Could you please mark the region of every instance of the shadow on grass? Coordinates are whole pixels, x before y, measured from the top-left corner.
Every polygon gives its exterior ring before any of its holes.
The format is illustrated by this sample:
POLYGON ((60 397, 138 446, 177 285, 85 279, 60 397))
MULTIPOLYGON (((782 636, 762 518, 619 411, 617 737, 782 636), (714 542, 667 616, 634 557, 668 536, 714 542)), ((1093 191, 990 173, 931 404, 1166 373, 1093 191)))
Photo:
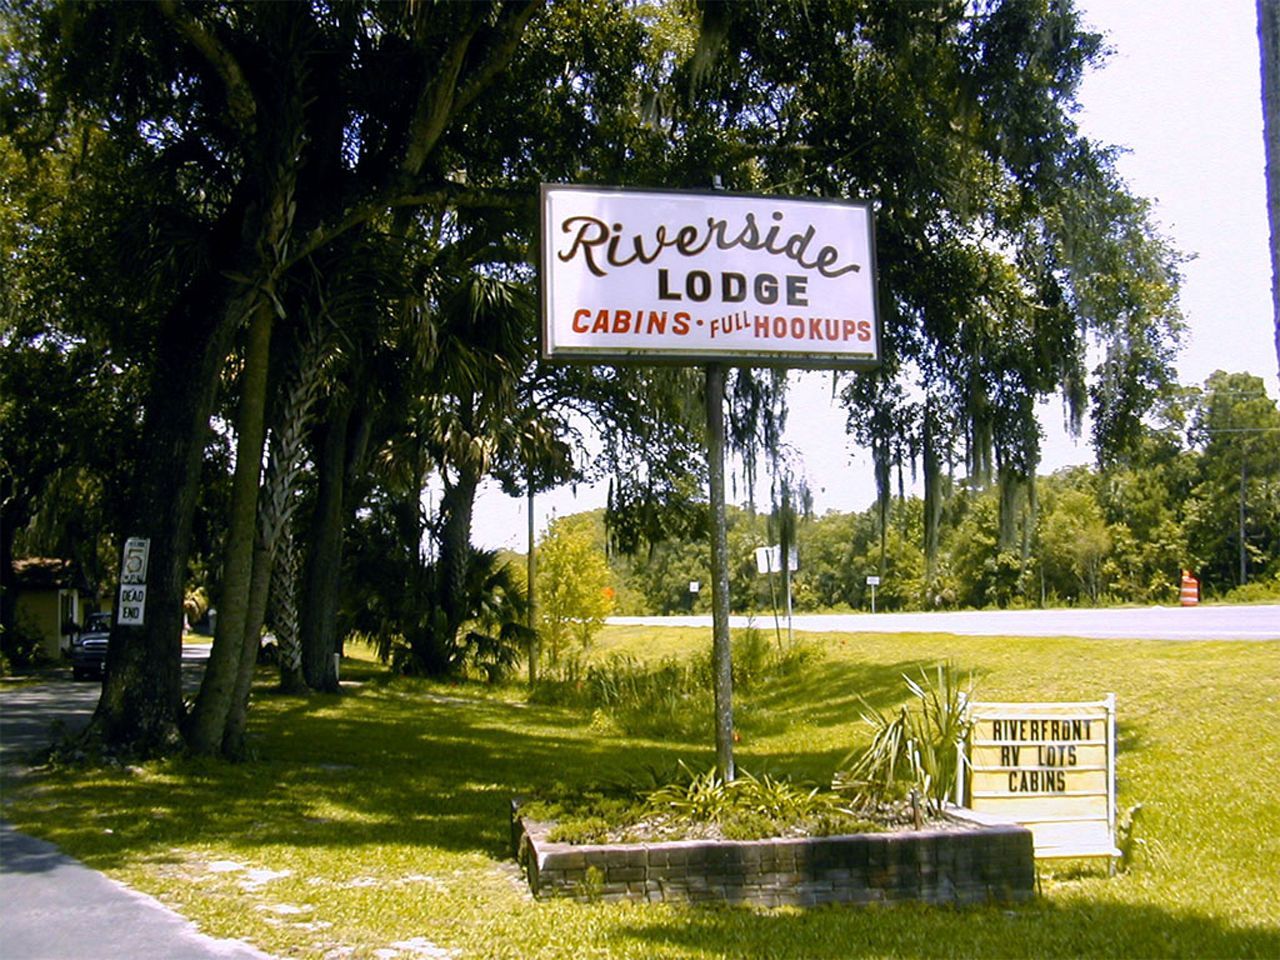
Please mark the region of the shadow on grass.
MULTIPOLYGON (((23 803, 41 806, 45 831, 36 828, 97 868, 179 859, 199 850, 252 852, 280 846, 333 854, 328 865, 360 864, 363 850, 396 845, 427 856, 431 850, 477 855, 496 861, 509 859, 508 806, 511 797, 557 781, 575 785, 624 780, 647 767, 668 768, 676 755, 711 762, 709 742, 598 738, 581 712, 475 697, 469 690, 398 680, 369 682, 356 693, 298 699, 261 692, 250 718, 257 760, 241 764, 186 759, 128 769, 53 771, 23 803)), ((1280 956, 1280 928, 1269 926, 1239 927, 1177 907, 1119 903, 1126 880, 1085 882, 1087 887, 1019 908, 773 911, 647 908, 619 911, 601 933, 605 955, 800 957, 917 956, 1280 956)), ((782 730, 792 724, 833 728, 857 722, 859 697, 881 710, 906 699, 901 677, 927 663, 906 658, 887 665, 818 660, 799 673, 758 688, 759 716, 782 730)), ((782 773, 832 770, 836 752, 801 743, 749 755, 746 766, 757 773, 759 763, 782 773)), ((1121 730, 1123 745, 1136 750, 1141 733, 1127 724, 1121 730)), ((529 919, 552 922, 556 915, 538 905, 529 919)))
POLYGON ((72 769, 51 774, 50 787, 75 786, 59 793, 58 813, 47 825, 53 838, 100 869, 123 865, 138 856, 159 856, 170 847, 215 843, 225 837, 238 847, 283 845, 346 848, 381 844, 418 845, 505 858, 509 848, 508 810, 511 797, 553 782, 584 783, 626 779, 629 772, 667 764, 673 750, 699 753, 700 745, 604 740, 590 736, 580 715, 568 711, 456 696, 447 691, 406 682, 375 686, 358 694, 300 699, 266 695, 257 701, 250 725, 257 758, 242 764, 190 759, 173 760, 137 771, 72 769))
POLYGON ((838 958, 898 956, 966 956, 1011 958, 1056 956, 1163 957, 1280 957, 1280 931, 1266 927, 1236 928, 1210 917, 1147 906, 1092 901, 1064 906, 1044 901, 1017 908, 934 908, 912 905, 879 910, 835 907, 798 911, 752 912, 734 909, 685 910, 673 917, 638 918, 618 939, 629 941, 630 954, 720 956, 725 943, 735 944, 735 955, 762 958, 838 958))
MULTIPOLYGON (((100 869, 121 866, 139 855, 163 859, 165 849, 228 841, 239 847, 353 848, 389 844, 426 847, 505 858, 509 848, 509 799, 559 783, 571 786, 636 782, 648 770, 672 770, 678 756, 698 770, 712 765, 712 737, 677 740, 600 737, 581 711, 475 697, 470 690, 408 680, 372 679, 354 692, 296 698, 271 692, 264 673, 251 716, 251 738, 257 757, 240 765, 211 760, 174 760, 136 772, 70 770, 65 775, 75 788, 62 797, 52 836, 100 869)), ((879 710, 904 700, 903 673, 915 673, 922 662, 907 660, 885 665, 852 665, 823 659, 757 689, 749 716, 777 732, 799 723, 822 727, 858 722, 861 698, 879 710)), ((826 782, 851 744, 830 749, 790 750, 783 754, 743 752, 746 769, 826 782)))
POLYGON ((781 732, 798 723, 827 727, 859 721, 867 705, 875 710, 885 710, 904 701, 908 694, 902 675, 918 677, 920 669, 932 667, 934 661, 904 660, 889 664, 855 664, 823 658, 807 662, 789 675, 770 679, 743 692, 742 700, 752 708, 753 725, 751 733, 770 734, 781 732), (822 691, 821 700, 812 696, 817 689, 822 691))

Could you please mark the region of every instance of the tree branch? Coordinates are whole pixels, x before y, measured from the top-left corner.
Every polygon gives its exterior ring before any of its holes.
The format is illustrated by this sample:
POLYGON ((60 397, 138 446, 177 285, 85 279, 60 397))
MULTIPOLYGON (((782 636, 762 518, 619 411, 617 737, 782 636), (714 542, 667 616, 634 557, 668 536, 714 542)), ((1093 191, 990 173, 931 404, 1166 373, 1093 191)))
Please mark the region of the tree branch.
POLYGON ((471 105, 474 101, 493 80, 510 62, 530 20, 544 6, 545 0, 521 0, 504 8, 503 21, 497 25, 497 37, 486 58, 466 85, 456 96, 448 119, 451 120, 471 105))
POLYGON ((404 192, 393 189, 376 194, 364 203, 349 207, 344 215, 332 223, 319 225, 280 262, 277 269, 282 272, 316 252, 348 231, 369 221, 389 210, 431 206, 463 208, 517 209, 534 204, 533 198, 525 191, 470 190, 455 184, 446 184, 436 189, 425 192, 404 192))
POLYGON ((159 0, 158 7, 181 36, 191 44, 206 60, 222 80, 226 89, 229 112, 236 123, 247 130, 252 130, 255 126, 257 110, 256 99, 240 65, 235 57, 218 38, 177 5, 176 0, 159 0))
POLYGON ((462 89, 458 88, 466 56, 482 23, 478 15, 449 48, 442 58, 436 81, 425 90, 415 109, 409 141, 401 168, 402 173, 413 175, 417 173, 449 124, 470 105, 509 63, 530 20, 546 0, 516 0, 504 6, 503 12, 495 29, 496 37, 485 57, 462 89))
POLYGON ((466 53, 481 23, 477 17, 453 42, 441 58, 435 81, 425 88, 415 107, 414 115, 410 125, 410 133, 400 172, 411 176, 417 174, 445 128, 451 112, 450 108, 466 53))

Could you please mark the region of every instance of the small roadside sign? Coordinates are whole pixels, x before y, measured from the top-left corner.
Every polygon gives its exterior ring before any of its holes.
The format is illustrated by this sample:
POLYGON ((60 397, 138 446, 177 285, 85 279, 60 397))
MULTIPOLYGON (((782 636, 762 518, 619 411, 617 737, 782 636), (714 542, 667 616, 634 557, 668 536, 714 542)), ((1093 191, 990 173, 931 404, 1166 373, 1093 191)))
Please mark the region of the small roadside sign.
POLYGON ((123 552, 121 568, 121 582, 128 584, 142 584, 146 582, 149 553, 149 538, 131 537, 126 540, 123 552))
POLYGON ((993 814, 1026 825, 1034 835, 1036 858, 1119 857, 1115 842, 1115 745, 1116 701, 1113 693, 1100 700, 1085 702, 996 703, 970 702, 966 711, 973 725, 966 753, 968 804, 972 810, 993 814))
POLYGON ((117 606, 117 623, 122 625, 139 626, 144 625, 146 598, 146 581, 149 556, 149 538, 131 537, 126 540, 121 561, 119 600, 117 606))
POLYGON ((144 625, 145 617, 146 594, 147 590, 146 585, 139 585, 121 584, 119 596, 117 623, 122 625, 139 626, 144 625))
MULTIPOLYGON (((767 547, 759 547, 755 551, 758 574, 769 574, 782 571, 782 553, 780 545, 772 545, 767 547)), ((789 560, 788 567, 791 572, 799 570, 798 553, 797 547, 792 546, 789 551, 789 560)))

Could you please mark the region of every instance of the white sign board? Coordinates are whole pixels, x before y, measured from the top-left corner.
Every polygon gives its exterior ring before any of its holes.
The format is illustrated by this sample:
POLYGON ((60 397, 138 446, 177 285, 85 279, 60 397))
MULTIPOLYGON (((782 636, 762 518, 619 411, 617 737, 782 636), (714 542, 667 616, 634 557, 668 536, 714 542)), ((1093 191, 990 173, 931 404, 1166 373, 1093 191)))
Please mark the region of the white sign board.
MULTIPOLYGON (((758 573, 763 574, 781 572, 782 562, 781 545, 773 545, 766 547, 759 547, 755 551, 758 573)), ((789 571, 794 572, 799 569, 797 548, 792 547, 789 552, 789 571)))
POLYGON ((120 588, 119 599, 117 606, 117 623, 122 625, 141 626, 145 623, 146 586, 122 583, 120 588))
POLYGON ((745 365, 866 368, 879 364, 881 331, 877 320, 873 220, 868 204, 719 193, 632 190, 543 184, 541 191, 542 352, 545 358, 598 362, 715 361, 745 365))
POLYGON ((866 577, 866 584, 870 586, 877 586, 881 584, 881 577, 874 575, 870 575, 866 577))
POLYGON ((1113 693, 1097 702, 1037 703, 970 703, 966 709, 973 724, 967 751, 968 807, 1025 825, 1033 832, 1036 858, 1119 857, 1115 844, 1115 697, 1113 693))

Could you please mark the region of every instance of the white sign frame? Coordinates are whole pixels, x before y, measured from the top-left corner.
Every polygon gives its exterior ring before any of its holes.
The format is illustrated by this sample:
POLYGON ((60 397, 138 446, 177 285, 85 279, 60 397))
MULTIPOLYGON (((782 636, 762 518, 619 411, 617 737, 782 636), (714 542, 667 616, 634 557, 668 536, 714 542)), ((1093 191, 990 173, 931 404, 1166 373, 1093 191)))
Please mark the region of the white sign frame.
POLYGON ((870 203, 730 193, 543 184, 540 191, 541 247, 542 357, 547 360, 604 363, 726 363, 731 365, 871 370, 880 364, 883 338, 878 308, 873 212, 870 203))
POLYGON ((973 724, 968 742, 961 744, 960 776, 967 807, 981 814, 998 816, 1027 826, 1033 834, 1036 859, 1071 858, 1119 858, 1122 854, 1116 846, 1116 700, 1114 692, 1097 701, 1016 703, 971 701, 966 706, 967 717, 973 724), (1041 776, 1103 774, 1102 784, 1082 785, 1064 782, 1062 791, 1036 794, 974 789, 974 774, 994 774, 1033 774, 1041 776), (975 748, 1019 749, 1011 764, 993 765, 975 762, 975 748), (1095 740, 1091 733, 1085 741, 1067 733, 1067 724, 1096 723, 1101 726, 1102 740, 1095 740), (1046 766, 1039 760, 1033 765, 1021 764, 1021 749, 1051 750, 1056 763, 1046 766), (1103 763, 1076 764, 1078 750, 1082 761, 1085 746, 1102 755, 1103 763), (1002 727, 983 737, 979 725, 994 722, 1002 724, 1025 724, 1020 728, 1002 727), (1064 750, 1071 744, 1071 765, 1062 765, 1064 750), (1063 813, 1064 800, 1079 809, 1074 813, 1063 813), (1002 732, 1013 729, 1018 733, 1009 740, 1002 732), (1041 727, 1025 727, 1029 723, 1040 723, 1041 727))
POLYGON ((121 583, 117 606, 117 624, 131 626, 141 626, 145 624, 146 595, 147 589, 146 584, 133 584, 121 583))

